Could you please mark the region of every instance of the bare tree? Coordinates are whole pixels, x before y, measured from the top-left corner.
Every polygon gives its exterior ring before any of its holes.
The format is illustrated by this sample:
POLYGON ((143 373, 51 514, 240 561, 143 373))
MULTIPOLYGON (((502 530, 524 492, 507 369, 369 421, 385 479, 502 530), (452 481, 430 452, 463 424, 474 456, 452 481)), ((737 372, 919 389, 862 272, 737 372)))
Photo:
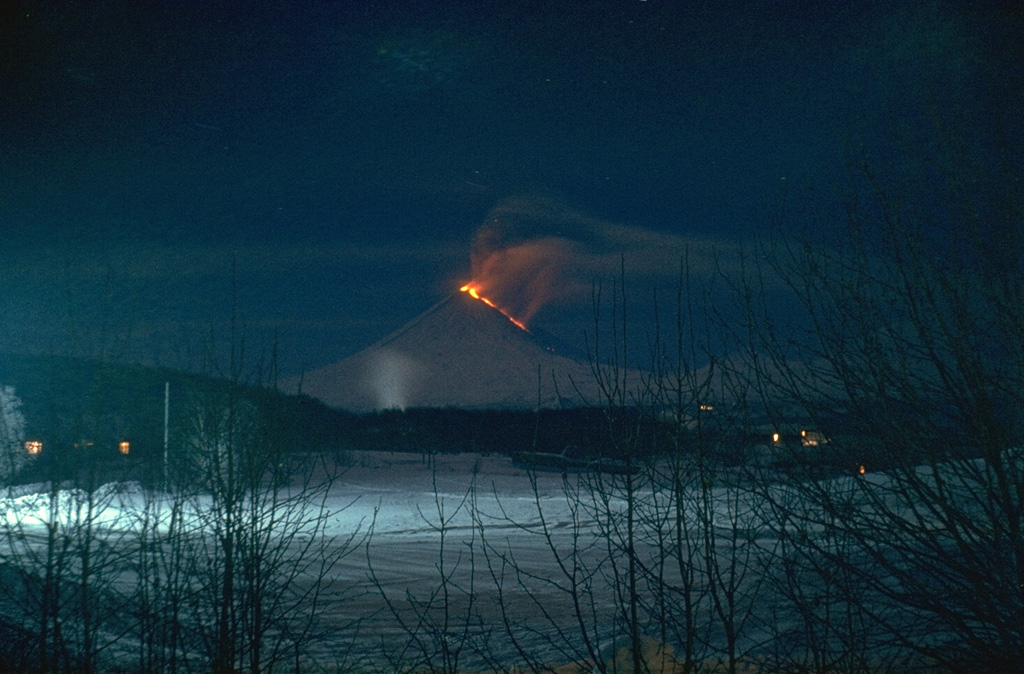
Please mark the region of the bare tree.
POLYGON ((675 338, 664 342, 660 330, 644 345, 654 369, 644 372, 629 366, 634 357, 623 284, 616 282, 609 305, 612 328, 605 330, 599 286, 595 286, 595 335, 610 334, 607 346, 600 339, 590 345, 594 376, 601 392, 605 429, 602 448, 592 448, 590 469, 563 475, 562 494, 570 522, 550 522, 537 473, 532 476, 537 516, 531 525, 518 525, 522 535, 537 537, 548 556, 543 572, 536 559, 520 557, 513 547, 493 544, 484 532, 487 569, 505 597, 522 597, 518 606, 502 606, 502 621, 522 660, 533 669, 552 665, 554 659, 587 663, 596 671, 657 671, 669 662, 687 672, 700 671, 716 659, 729 671, 739 671, 764 629, 756 613, 767 565, 776 552, 762 541, 769 532, 763 500, 722 464, 723 425, 731 420, 714 409, 725 394, 712 386, 732 386, 699 361, 711 361, 708 335, 697 336, 684 258, 677 292, 675 338))
POLYGON ((367 567, 371 583, 385 605, 386 611, 397 623, 408 643, 397 648, 391 639, 382 636, 382 652, 389 666, 397 671, 413 671, 424 668, 428 671, 452 674, 465 670, 467 660, 472 656, 485 659, 487 655, 482 652, 484 637, 477 605, 480 600, 477 588, 477 557, 479 553, 478 527, 474 522, 476 485, 471 483, 466 492, 453 503, 439 492, 435 467, 432 471, 434 502, 433 512, 418 512, 427 529, 436 534, 436 583, 422 592, 406 587, 402 595, 396 596, 389 582, 380 573, 380 560, 374 561, 372 527, 366 542, 367 567))
POLYGON ((64 447, 80 453, 75 479, 64 479, 54 472, 45 489, 29 490, 19 497, 9 492, 10 504, 3 530, 3 560, 19 579, 18 585, 4 588, 17 600, 6 607, 6 615, 35 635, 40 669, 45 672, 76 671, 95 671, 100 668, 122 628, 118 621, 128 602, 119 586, 119 569, 122 565, 123 545, 129 534, 121 526, 122 490, 115 484, 98 484, 91 468, 96 459, 93 446, 64 447))
POLYGON ((14 387, 0 384, 0 485, 10 484, 10 480, 15 477, 22 468, 28 464, 30 458, 24 445, 25 437, 25 419, 21 409, 21 400, 16 394, 14 387))
MULTIPOLYGON (((786 539, 787 562, 834 588, 842 588, 851 617, 844 629, 881 635, 862 645, 863 654, 910 653, 951 671, 1009 671, 1018 669, 1024 642, 1024 480, 1020 447, 1024 435, 1019 415, 1024 387, 1024 285, 1021 208, 1011 172, 1004 173, 1005 191, 979 201, 960 179, 961 171, 936 176, 946 191, 933 193, 931 203, 913 203, 900 188, 885 184, 866 164, 861 167, 847 219, 838 226, 814 222, 823 234, 781 238, 766 244, 761 278, 784 288, 800 307, 799 319, 788 325, 756 308, 751 311, 752 351, 760 355, 755 374, 771 415, 782 424, 795 413, 828 431, 827 455, 833 465, 866 475, 794 482, 796 499, 773 498, 779 518, 802 536, 786 539)), ((843 655, 820 653, 820 670, 843 655)), ((767 289, 748 279, 753 296, 767 289)))
POLYGON ((325 456, 295 452, 276 414, 274 391, 241 383, 241 367, 232 363, 230 380, 211 380, 209 387, 182 396, 184 427, 179 434, 178 478, 162 517, 168 518, 166 536, 157 533, 149 542, 158 554, 149 580, 169 583, 162 595, 175 616, 170 651, 176 658, 180 649, 188 650, 184 637, 191 634, 191 644, 207 654, 213 672, 268 671, 286 661, 296 668, 306 667, 307 650, 322 634, 317 628, 317 616, 328 596, 335 602, 345 591, 332 585, 331 572, 337 562, 357 549, 363 533, 357 528, 340 539, 326 535, 327 522, 340 513, 333 510, 328 496, 340 468, 325 456))

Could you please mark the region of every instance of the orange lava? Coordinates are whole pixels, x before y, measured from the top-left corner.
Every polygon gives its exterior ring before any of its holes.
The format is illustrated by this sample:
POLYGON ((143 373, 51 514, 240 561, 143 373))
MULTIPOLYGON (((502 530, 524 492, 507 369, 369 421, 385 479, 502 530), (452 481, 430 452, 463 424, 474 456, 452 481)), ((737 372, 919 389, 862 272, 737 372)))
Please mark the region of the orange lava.
POLYGON ((518 320, 499 307, 491 300, 479 294, 478 288, 471 284, 466 284, 460 288, 460 291, 467 292, 470 296, 483 302, 489 306, 499 311, 515 325, 524 331, 529 332, 524 323, 518 320))

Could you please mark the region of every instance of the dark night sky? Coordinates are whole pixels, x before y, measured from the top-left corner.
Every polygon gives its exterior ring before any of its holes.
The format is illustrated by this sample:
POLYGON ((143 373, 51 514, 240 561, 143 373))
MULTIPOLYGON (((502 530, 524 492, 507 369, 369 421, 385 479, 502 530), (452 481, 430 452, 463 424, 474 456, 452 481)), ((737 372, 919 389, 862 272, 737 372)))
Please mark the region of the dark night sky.
POLYGON ((679 256, 688 248, 699 276, 713 248, 727 253, 771 228, 785 201, 839 212, 845 158, 857 152, 922 195, 905 155, 926 154, 935 142, 936 118, 979 154, 1020 136, 1019 122, 1024 16, 1009 3, 933 2, 514 2, 479 0, 410 3, 367 1, 147 2, 143 1, 5 2, 0 38, 0 350, 83 353, 195 369, 210 331, 226 340, 234 265, 239 313, 244 317, 250 352, 266 351, 277 333, 284 375, 333 362, 374 342, 486 269, 491 294, 552 333, 575 341, 590 324, 590 282, 613 277, 623 254, 635 287, 675 283, 679 256))

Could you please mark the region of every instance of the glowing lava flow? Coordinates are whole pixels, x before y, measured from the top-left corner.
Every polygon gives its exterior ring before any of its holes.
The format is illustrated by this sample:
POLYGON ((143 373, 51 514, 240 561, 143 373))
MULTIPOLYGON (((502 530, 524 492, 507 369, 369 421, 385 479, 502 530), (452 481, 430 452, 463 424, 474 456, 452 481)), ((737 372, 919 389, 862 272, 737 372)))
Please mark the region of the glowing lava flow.
POLYGON ((467 292, 470 296, 483 302, 501 313, 519 328, 527 332, 530 332, 523 323, 510 315, 499 307, 491 300, 480 295, 476 287, 471 284, 461 286, 460 291, 467 292))

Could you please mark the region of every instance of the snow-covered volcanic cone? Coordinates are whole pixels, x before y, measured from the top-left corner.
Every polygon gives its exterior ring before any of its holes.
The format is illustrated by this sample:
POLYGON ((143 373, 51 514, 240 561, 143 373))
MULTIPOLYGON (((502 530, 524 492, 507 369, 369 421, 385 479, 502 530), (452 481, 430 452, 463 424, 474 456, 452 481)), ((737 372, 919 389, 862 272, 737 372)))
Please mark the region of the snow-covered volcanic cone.
POLYGON ((502 312, 464 291, 451 295, 382 340, 353 356, 283 383, 285 392, 309 394, 332 406, 357 411, 413 407, 520 408, 575 406, 598 402, 597 388, 592 369, 586 358, 540 333, 521 328, 502 312))

